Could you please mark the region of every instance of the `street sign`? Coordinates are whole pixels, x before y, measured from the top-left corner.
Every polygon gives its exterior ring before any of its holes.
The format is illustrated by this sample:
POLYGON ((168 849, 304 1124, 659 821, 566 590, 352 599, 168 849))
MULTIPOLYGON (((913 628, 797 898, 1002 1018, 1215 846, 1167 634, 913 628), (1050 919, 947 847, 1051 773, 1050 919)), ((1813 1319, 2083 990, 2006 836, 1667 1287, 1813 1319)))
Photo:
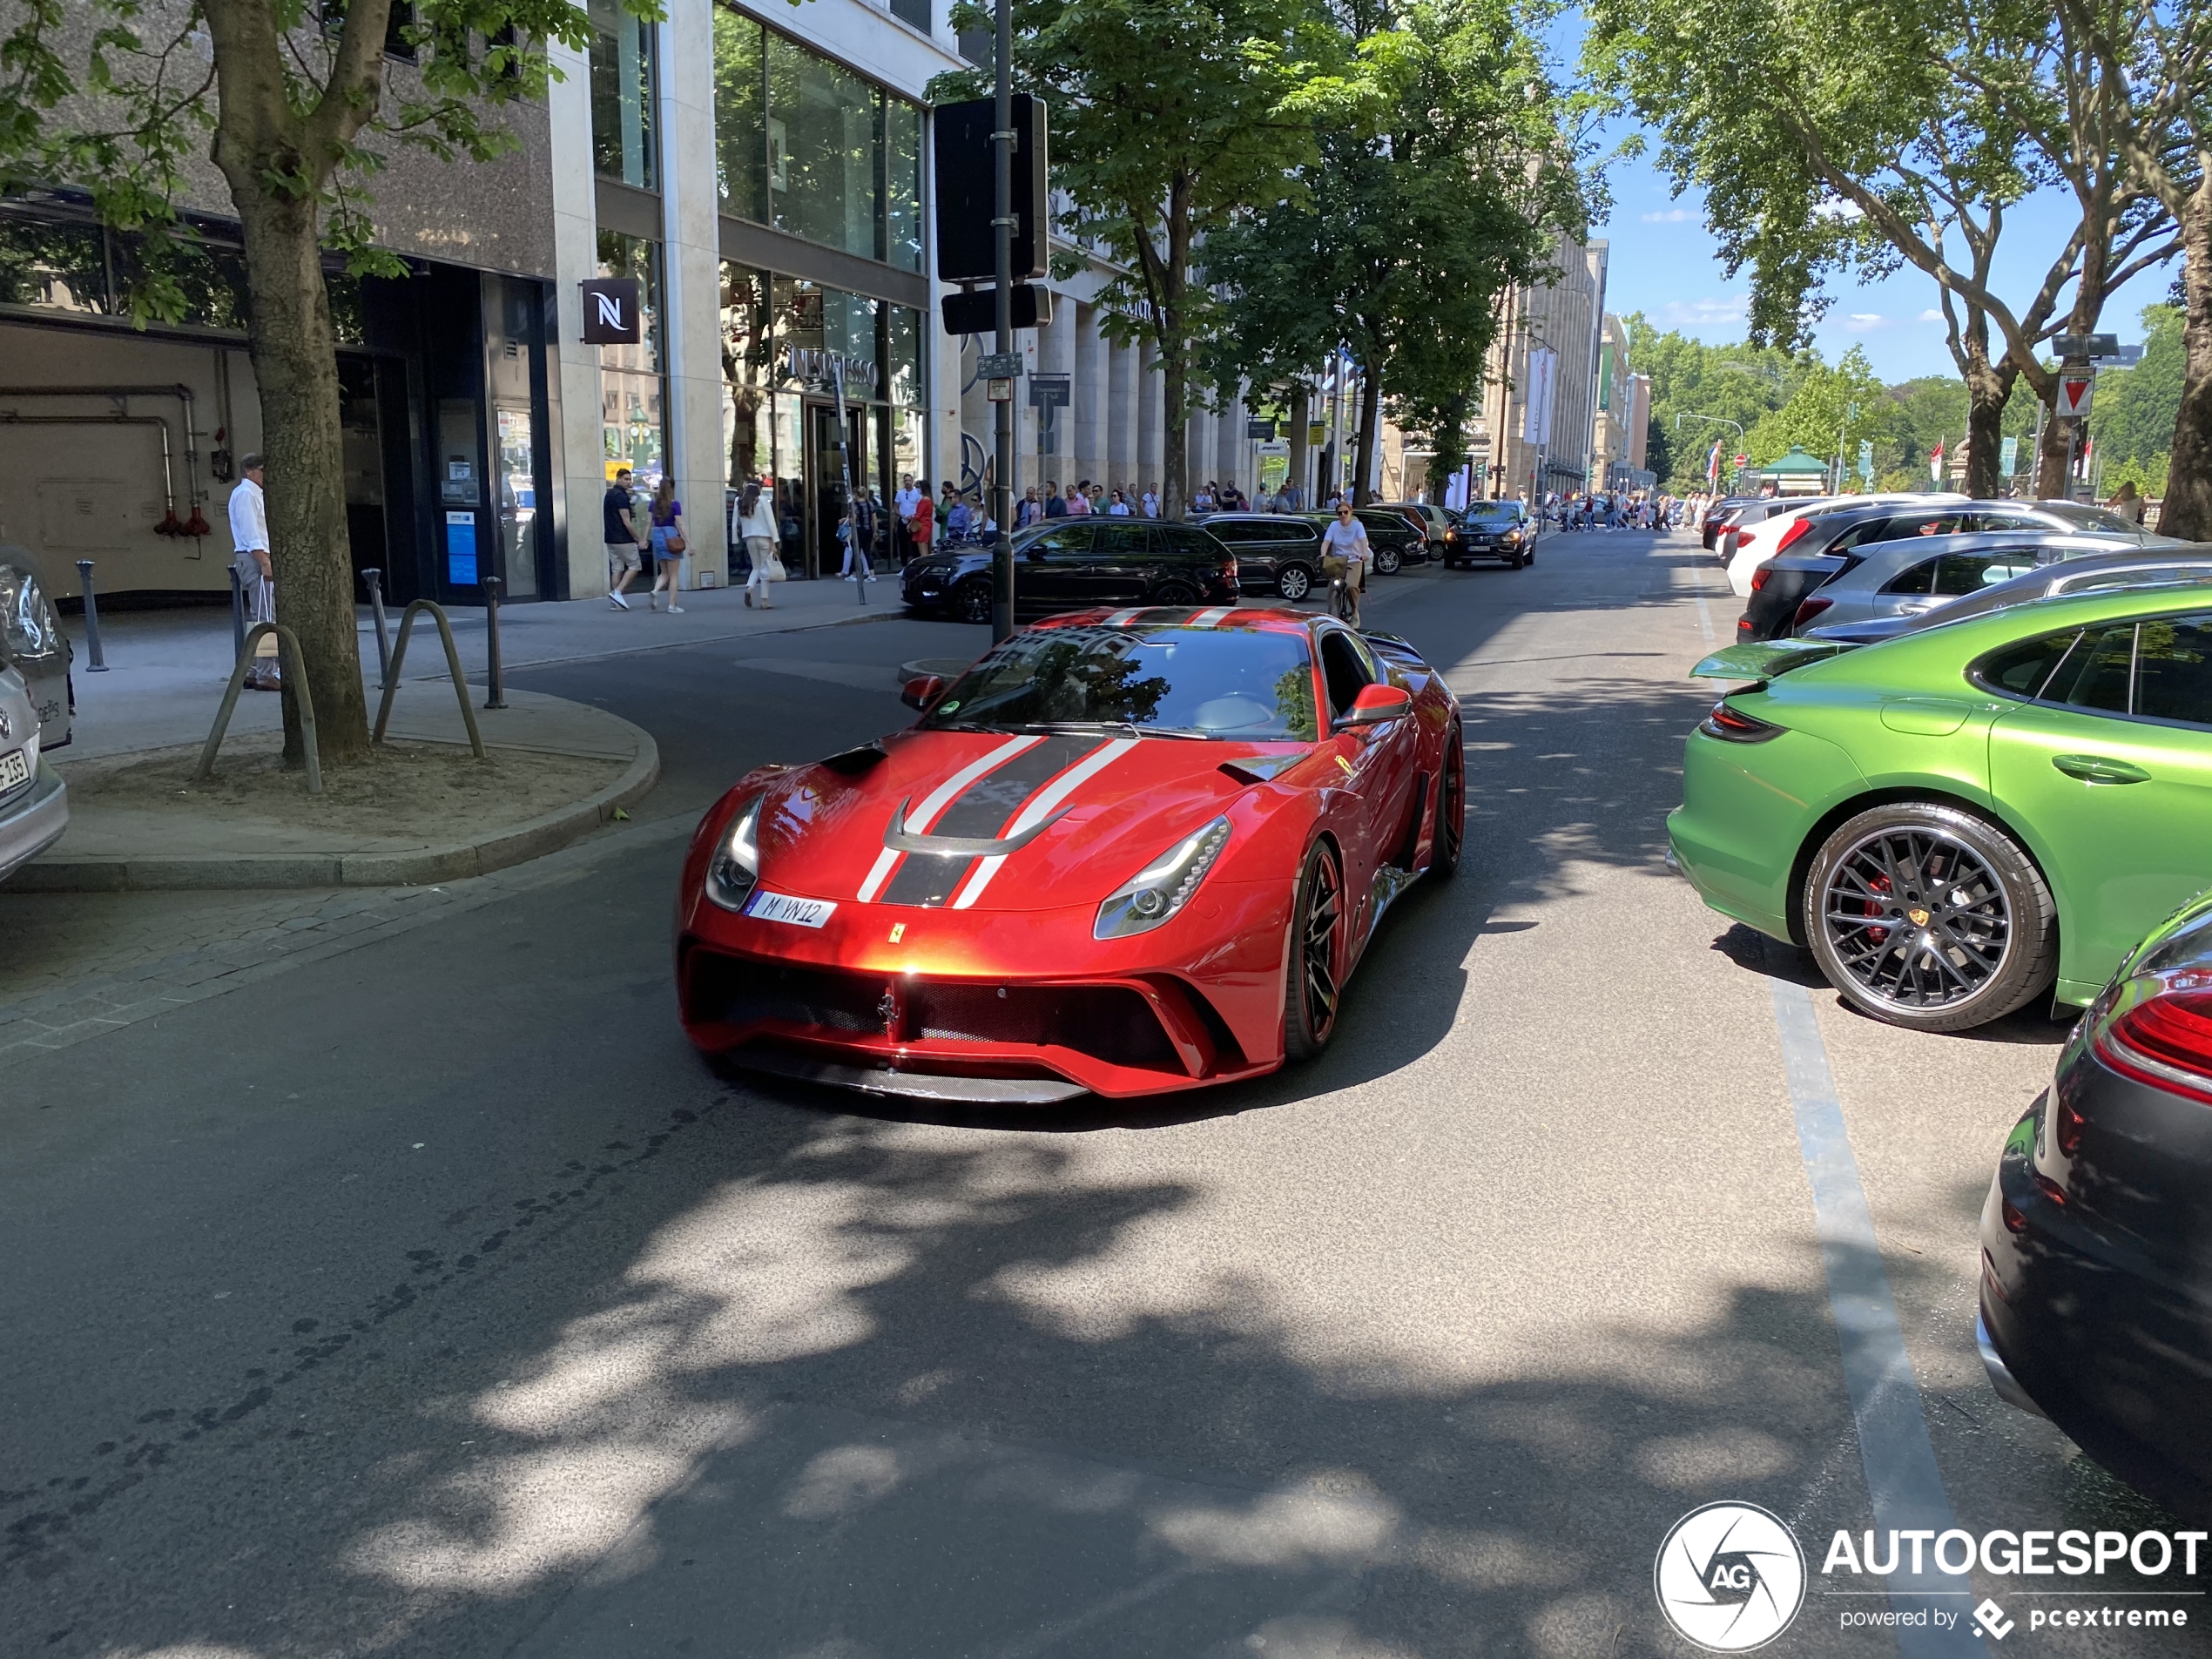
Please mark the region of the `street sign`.
POLYGON ((641 338, 640 282, 636 278, 602 278, 581 281, 583 315, 582 343, 591 344, 640 344, 641 338))
POLYGON ((1308 446, 1318 448, 1326 441, 1326 425, 1321 422, 1310 422, 1308 428, 1308 446))
POLYGON ((2116 355, 2119 349, 2116 335, 2109 334, 2064 334, 2054 337, 2054 348, 2061 361, 2085 361, 2093 359, 2116 355))
POLYGON ((1020 378, 1023 371, 1023 355, 1016 351, 1006 353, 987 353, 980 354, 977 373, 980 377, 991 380, 1020 378))
POLYGON ((1732 463, 1735 469, 1741 470, 1748 465, 1748 457, 1745 453, 1738 452, 1732 457, 1732 463))
POLYGON ((1044 408, 1069 407, 1071 401, 1071 374, 1063 373, 1035 374, 1029 377, 1028 401, 1032 408, 1044 408))
POLYGON ((2000 446, 2000 472, 2001 476, 2010 478, 2016 474, 2020 440, 2017 435, 2004 437, 2000 446))
POLYGON ((1012 378, 993 378, 987 381, 987 400, 992 403, 1012 402, 1015 381, 1012 378))
POLYGON ((2093 375, 2061 375, 2058 382, 2055 414, 2061 418, 2073 418, 2087 415, 2095 380, 2093 375))
POLYGON ((1247 419, 1247 438, 1262 441, 1271 441, 1275 437, 1276 423, 1271 420, 1247 419))
POLYGON ((1862 440, 1858 445, 1858 471, 1862 480, 1870 485, 1874 476, 1873 443, 1870 441, 1862 440))

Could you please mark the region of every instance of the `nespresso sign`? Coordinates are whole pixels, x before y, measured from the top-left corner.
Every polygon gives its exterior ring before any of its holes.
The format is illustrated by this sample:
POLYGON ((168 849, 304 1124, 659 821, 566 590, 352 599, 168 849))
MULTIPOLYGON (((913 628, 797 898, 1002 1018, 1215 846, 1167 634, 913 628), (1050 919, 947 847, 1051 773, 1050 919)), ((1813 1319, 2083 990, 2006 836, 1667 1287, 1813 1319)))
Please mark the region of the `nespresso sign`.
POLYGON ((634 278, 590 279, 580 283, 583 312, 582 342, 598 345, 635 345, 642 341, 640 283, 634 278))

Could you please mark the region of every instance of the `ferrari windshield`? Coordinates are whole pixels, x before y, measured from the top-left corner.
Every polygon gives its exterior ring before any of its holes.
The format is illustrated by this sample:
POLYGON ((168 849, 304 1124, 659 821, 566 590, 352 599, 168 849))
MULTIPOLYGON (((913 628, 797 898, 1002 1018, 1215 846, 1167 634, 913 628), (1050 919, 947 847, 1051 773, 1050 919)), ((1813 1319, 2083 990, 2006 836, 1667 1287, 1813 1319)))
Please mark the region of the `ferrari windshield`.
POLYGON ((1149 735, 1249 740, 1314 740, 1317 735, 1311 651, 1303 634, 1244 629, 1125 628, 1092 625, 1030 630, 1003 642, 956 680, 921 723, 925 729, 1015 731, 1107 728, 1149 735))

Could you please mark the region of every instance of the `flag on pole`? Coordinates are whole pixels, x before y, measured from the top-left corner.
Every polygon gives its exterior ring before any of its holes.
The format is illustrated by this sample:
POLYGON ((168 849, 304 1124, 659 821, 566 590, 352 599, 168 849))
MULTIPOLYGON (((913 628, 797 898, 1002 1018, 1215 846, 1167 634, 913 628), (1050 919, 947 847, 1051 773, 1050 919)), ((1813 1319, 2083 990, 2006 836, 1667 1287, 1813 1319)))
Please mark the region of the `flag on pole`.
POLYGON ((1941 483, 1943 477, 1945 447, 1943 442, 1939 438, 1931 453, 1930 468, 1932 482, 1941 483))
POLYGON ((1716 439, 1713 443, 1709 457, 1707 474, 1709 488, 1716 487, 1722 442, 1716 439))

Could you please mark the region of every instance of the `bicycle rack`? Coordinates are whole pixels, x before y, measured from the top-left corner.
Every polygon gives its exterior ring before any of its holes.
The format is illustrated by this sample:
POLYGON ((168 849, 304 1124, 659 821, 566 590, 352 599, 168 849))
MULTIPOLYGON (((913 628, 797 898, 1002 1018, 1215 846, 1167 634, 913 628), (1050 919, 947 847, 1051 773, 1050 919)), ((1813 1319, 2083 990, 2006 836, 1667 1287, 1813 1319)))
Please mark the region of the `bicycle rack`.
POLYGON ((263 637, 273 635, 295 699, 300 722, 308 793, 317 796, 323 792, 315 717, 300 644, 291 630, 271 621, 254 624, 246 634, 213 727, 204 748, 194 779, 201 782, 212 779, 214 759, 234 711, 245 678, 255 660, 253 649, 263 637))
POLYGON ((411 602, 403 612, 372 735, 372 744, 383 743, 388 718, 401 681, 401 672, 416 614, 427 610, 434 618, 440 631, 449 671, 473 753, 479 763, 491 764, 481 736, 447 614, 438 604, 424 597, 411 602))

